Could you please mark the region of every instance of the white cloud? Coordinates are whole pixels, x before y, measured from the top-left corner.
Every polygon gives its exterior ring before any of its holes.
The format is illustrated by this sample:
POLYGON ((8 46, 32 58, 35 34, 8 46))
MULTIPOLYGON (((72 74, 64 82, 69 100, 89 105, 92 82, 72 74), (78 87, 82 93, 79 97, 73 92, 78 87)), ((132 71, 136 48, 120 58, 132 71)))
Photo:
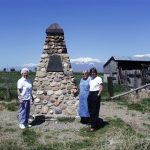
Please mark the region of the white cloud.
POLYGON ((81 58, 71 59, 70 58, 71 63, 82 64, 96 63, 100 63, 101 61, 99 59, 95 59, 87 57, 79 57, 81 58))
MULTIPOLYGON (((81 58, 71 59, 70 58, 71 63, 80 64, 85 64, 94 65, 94 63, 104 63, 98 59, 87 57, 79 57, 81 58)), ((30 63, 26 64, 20 65, 20 67, 37 67, 38 64, 33 63, 30 63)))
POLYGON ((150 57, 150 54, 136 54, 138 55, 133 55, 133 57, 150 57))
POLYGON ((29 63, 27 64, 20 65, 23 67, 35 67, 39 64, 29 63))

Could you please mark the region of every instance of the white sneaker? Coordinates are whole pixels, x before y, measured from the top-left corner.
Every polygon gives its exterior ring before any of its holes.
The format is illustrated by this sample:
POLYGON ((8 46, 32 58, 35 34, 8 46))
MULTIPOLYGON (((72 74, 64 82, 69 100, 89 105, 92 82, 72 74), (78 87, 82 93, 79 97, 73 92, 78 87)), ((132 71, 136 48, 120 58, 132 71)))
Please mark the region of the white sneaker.
POLYGON ((81 117, 78 115, 74 118, 79 119, 81 117))
POLYGON ((27 127, 30 128, 33 126, 30 124, 28 124, 27 127))
POLYGON ((19 126, 21 129, 25 129, 25 128, 24 124, 19 124, 19 126))

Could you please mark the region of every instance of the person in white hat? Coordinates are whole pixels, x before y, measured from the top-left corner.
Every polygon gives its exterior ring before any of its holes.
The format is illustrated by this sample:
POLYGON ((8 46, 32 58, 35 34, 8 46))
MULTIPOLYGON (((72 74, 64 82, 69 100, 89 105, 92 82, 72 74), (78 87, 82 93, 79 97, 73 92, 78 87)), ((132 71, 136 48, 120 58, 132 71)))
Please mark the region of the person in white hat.
POLYGON ((17 85, 17 89, 19 104, 19 127, 22 129, 24 129, 26 126, 31 127, 30 123, 29 125, 28 122, 30 111, 30 100, 32 97, 32 86, 31 82, 28 78, 29 72, 28 68, 23 68, 21 71, 21 73, 22 77, 18 80, 17 85))

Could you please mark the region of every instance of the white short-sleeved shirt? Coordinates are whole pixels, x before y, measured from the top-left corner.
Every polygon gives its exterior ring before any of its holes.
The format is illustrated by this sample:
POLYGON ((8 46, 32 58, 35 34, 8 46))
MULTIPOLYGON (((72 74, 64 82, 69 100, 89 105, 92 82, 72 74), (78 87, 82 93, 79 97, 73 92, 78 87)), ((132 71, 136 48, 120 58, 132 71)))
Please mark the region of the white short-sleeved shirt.
POLYGON ((30 80, 23 77, 19 79, 17 83, 17 88, 20 89, 21 93, 21 96, 23 96, 23 100, 30 100, 32 91, 32 85, 30 80))
POLYGON ((93 79, 91 77, 90 84, 90 91, 99 91, 99 87, 101 83, 102 85, 102 78, 98 76, 93 79))

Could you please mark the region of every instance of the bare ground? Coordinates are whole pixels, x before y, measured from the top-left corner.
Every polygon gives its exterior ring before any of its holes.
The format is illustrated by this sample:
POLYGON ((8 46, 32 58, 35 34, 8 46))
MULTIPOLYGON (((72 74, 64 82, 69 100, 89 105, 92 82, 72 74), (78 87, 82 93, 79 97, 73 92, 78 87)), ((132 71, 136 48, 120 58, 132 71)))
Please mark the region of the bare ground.
MULTIPOLYGON (((68 121, 70 122, 62 121, 44 121, 39 122, 31 128, 40 134, 39 139, 39 141, 43 144, 47 144, 48 140, 55 141, 56 139, 63 142, 64 140, 67 141, 72 141, 77 139, 79 140, 84 138, 78 134, 79 130, 84 127, 85 127, 89 128, 87 126, 80 123, 79 119, 74 120, 76 121, 68 121)), ((119 105, 115 102, 103 102, 101 106, 100 114, 100 118, 104 119, 102 120, 106 120, 109 118, 120 118, 128 124, 132 126, 133 129, 140 133, 145 134, 150 134, 150 130, 149 125, 150 127, 150 113, 142 113, 138 111, 132 111, 127 109, 127 107, 119 105)), ((20 137, 22 133, 22 131, 18 126, 18 117, 17 119, 18 112, 11 112, 4 109, 0 111, 0 143, 6 140, 14 140, 18 142, 16 143, 23 143, 22 139, 20 137)))
POLYGON ((150 113, 144 113, 137 111, 133 110, 129 110, 127 107, 118 105, 116 102, 108 102, 106 103, 102 103, 101 109, 101 113, 100 114, 102 118, 110 117, 113 118, 120 118, 125 122, 132 126, 134 129, 135 130, 139 132, 147 132, 148 128, 145 127, 145 124, 150 125, 150 113))

